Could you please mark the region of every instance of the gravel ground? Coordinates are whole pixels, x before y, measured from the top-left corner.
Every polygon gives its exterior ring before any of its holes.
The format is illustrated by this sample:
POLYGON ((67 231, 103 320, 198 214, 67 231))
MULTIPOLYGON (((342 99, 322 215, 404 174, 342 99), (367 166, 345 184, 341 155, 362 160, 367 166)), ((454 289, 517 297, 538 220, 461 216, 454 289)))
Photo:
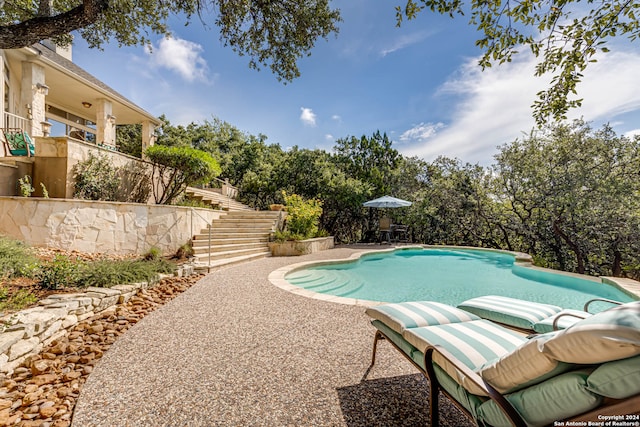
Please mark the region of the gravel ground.
MULTIPOLYGON (((145 317, 115 342, 98 363, 81 390, 73 417, 72 427, 109 426, 398 426, 427 425, 427 387, 424 379, 390 344, 382 342, 379 346, 376 365, 364 382, 362 378, 369 364, 374 331, 362 307, 327 302, 298 296, 275 287, 267 279, 270 272, 285 265, 310 260, 348 257, 356 249, 340 248, 317 254, 292 258, 268 258, 225 268, 211 273, 172 301, 145 317)), ((441 399, 441 426, 472 426, 446 399, 441 399)))

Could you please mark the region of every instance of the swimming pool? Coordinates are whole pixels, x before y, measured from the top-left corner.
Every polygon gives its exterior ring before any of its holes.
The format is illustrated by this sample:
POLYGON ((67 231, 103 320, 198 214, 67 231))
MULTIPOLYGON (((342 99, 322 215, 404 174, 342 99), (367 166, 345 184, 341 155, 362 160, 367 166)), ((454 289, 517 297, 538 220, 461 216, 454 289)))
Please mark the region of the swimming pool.
POLYGON ((437 249, 429 248, 413 248, 365 254, 356 260, 311 266, 293 271, 284 276, 286 282, 313 292, 369 301, 394 302, 425 300, 439 301, 454 306, 470 298, 486 295, 499 295, 557 305, 567 308, 582 309, 584 303, 590 299, 598 297, 626 302, 634 300, 629 294, 613 286, 601 283, 600 279, 557 272, 551 270, 531 268, 517 262, 514 254, 496 251, 450 248, 437 249))

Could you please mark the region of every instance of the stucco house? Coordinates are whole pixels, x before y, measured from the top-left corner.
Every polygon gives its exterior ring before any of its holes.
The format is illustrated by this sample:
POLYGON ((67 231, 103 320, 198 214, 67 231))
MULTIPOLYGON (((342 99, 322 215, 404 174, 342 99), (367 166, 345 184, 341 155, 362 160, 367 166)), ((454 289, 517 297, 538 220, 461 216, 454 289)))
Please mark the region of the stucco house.
MULTIPOLYGON (((46 185, 50 197, 71 198, 73 193, 72 169, 75 164, 86 159, 89 153, 97 151, 109 156, 117 166, 133 159, 116 151, 116 124, 142 124, 142 150, 153 144, 154 129, 162 122, 72 62, 72 48, 61 48, 46 40, 32 46, 19 49, 0 50, 0 65, 2 69, 0 92, 3 102, 0 108, 0 128, 7 131, 18 129, 26 132, 35 144, 35 156, 12 156, 2 142, 0 150, 0 195, 17 195, 17 179, 25 175, 30 175, 36 190, 34 196, 42 195, 39 183, 46 185)), ((0 138, 6 138, 1 131, 0 138)))

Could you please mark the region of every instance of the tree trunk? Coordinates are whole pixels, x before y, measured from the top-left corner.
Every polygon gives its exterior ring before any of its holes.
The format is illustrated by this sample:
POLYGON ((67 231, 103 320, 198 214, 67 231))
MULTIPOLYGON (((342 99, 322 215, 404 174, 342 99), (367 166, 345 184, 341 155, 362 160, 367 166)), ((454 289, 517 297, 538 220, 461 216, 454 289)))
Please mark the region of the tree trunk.
POLYGON ((614 249, 614 256, 612 268, 612 273, 614 277, 622 277, 622 270, 621 261, 622 263, 621 257, 622 259, 621 253, 618 249, 614 249))
MULTIPOLYGON (((98 20, 100 16, 109 6, 109 0, 83 0, 82 5, 76 7, 66 12, 52 16, 39 16, 14 24, 0 26, 0 49, 15 49, 32 45, 42 40, 67 34, 75 30, 86 27, 98 20)), ((40 13, 45 13, 44 7, 40 13)))
POLYGON ((584 275, 585 267, 582 252, 577 244, 571 240, 567 234, 563 232, 558 223, 558 221, 553 220, 553 229, 554 233, 565 241, 574 252, 576 257, 577 267, 577 272, 584 275))

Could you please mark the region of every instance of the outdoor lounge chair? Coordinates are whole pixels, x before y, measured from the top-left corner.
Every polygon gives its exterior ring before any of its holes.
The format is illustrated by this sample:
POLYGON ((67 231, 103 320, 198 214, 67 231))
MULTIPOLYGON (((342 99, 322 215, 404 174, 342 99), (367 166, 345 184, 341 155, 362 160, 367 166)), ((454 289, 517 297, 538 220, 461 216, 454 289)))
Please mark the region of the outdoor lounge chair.
POLYGON ((3 131, 5 148, 7 152, 14 156, 24 156, 31 157, 35 155, 35 147, 31 139, 27 133, 21 129, 17 128, 5 128, 3 131))
POLYGON ((387 217, 382 217, 379 221, 379 243, 382 243, 384 241, 390 244, 391 242, 391 234, 392 230, 391 227, 391 218, 387 217))
POLYGON ((456 308, 429 302, 390 304, 366 309, 376 330, 370 369, 374 366, 376 347, 380 339, 386 339, 427 377, 429 385, 430 423, 434 427, 439 425, 438 398, 440 391, 454 402, 466 415, 480 426, 532 426, 569 425, 566 421, 603 421, 602 416, 639 414, 640 410, 640 301, 618 306, 579 321, 565 330, 536 335, 529 339, 521 333, 456 308))
POLYGON ((460 303, 457 307, 485 319, 518 329, 540 333, 546 333, 554 330, 565 329, 580 320, 591 316, 590 308, 593 303, 600 302, 617 305, 623 304, 617 301, 601 298, 594 298, 585 303, 583 310, 563 309, 559 306, 534 302, 501 296, 490 295, 470 299, 460 303))

